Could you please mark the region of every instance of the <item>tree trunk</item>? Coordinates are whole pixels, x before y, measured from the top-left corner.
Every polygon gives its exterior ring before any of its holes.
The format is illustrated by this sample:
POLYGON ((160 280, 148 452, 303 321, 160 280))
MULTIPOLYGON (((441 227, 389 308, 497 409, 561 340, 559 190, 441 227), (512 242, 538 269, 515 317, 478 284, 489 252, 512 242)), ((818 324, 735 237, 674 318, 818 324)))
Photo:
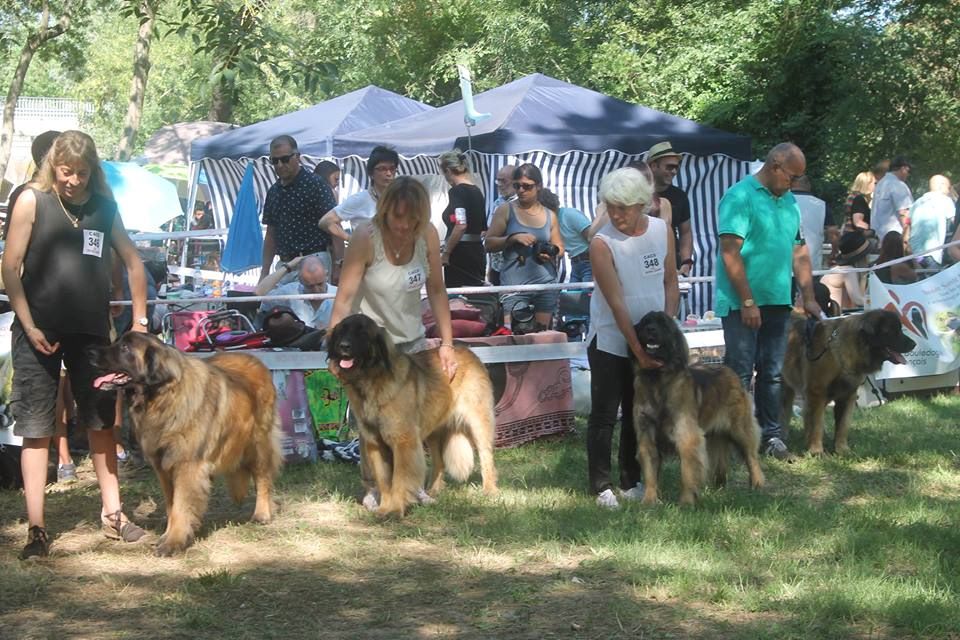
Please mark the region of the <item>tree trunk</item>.
POLYGON ((5 100, 3 114, 3 126, 0 132, 0 182, 5 175, 12 147, 14 131, 14 118, 17 102, 22 91, 28 69, 36 52, 46 43, 62 34, 69 28, 72 2, 65 3, 63 13, 58 21, 53 27, 49 27, 49 6, 45 0, 39 20, 38 30, 28 36, 22 50, 5 100))
POLYGON ((212 86, 212 96, 210 108, 208 114, 208 120, 219 122, 232 122, 232 115, 234 107, 236 94, 236 89, 235 82, 221 78, 212 86))
POLYGON ((115 159, 121 161, 127 161, 132 154, 142 115, 146 87, 151 66, 149 57, 155 19, 155 11, 150 0, 140 0, 137 14, 141 21, 137 39, 134 50, 133 74, 126 118, 121 138, 115 153, 115 159))

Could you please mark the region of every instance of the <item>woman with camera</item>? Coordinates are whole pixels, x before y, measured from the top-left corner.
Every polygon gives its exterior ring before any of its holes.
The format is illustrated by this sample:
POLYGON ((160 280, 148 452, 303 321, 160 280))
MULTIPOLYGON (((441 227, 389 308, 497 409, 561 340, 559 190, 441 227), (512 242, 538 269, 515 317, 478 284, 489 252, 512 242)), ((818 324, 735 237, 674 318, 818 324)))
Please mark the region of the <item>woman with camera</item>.
MULTIPOLYGON (((563 243, 556 214, 540 204, 539 195, 543 187, 542 174, 535 165, 526 162, 515 169, 512 180, 518 199, 503 204, 496 211, 484 242, 486 252, 503 252, 504 263, 501 272, 501 284, 505 286, 557 283, 557 260, 563 255, 563 243)), ((514 308, 529 305, 533 306, 536 331, 549 329, 559 294, 557 290, 546 291, 513 293, 504 296, 504 314, 510 314, 514 308)))

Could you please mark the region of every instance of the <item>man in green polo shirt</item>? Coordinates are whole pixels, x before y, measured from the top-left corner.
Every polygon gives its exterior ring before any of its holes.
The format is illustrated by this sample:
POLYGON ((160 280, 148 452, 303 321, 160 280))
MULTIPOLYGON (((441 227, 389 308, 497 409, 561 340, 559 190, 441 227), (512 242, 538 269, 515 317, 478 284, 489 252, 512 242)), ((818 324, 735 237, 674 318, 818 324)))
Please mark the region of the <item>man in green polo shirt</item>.
POLYGON ((755 410, 762 432, 762 451, 779 459, 791 458, 784 440, 780 422, 781 370, 784 358, 792 303, 791 278, 795 277, 801 291, 804 311, 812 317, 821 318, 821 310, 814 299, 810 257, 802 237, 800 211, 790 188, 793 179, 803 175, 806 169, 805 157, 798 146, 782 142, 770 151, 762 168, 755 176, 747 176, 727 191, 720 201, 718 227, 720 242, 716 271, 716 315, 722 318, 725 346, 725 364, 736 372, 748 390, 755 371, 755 410))

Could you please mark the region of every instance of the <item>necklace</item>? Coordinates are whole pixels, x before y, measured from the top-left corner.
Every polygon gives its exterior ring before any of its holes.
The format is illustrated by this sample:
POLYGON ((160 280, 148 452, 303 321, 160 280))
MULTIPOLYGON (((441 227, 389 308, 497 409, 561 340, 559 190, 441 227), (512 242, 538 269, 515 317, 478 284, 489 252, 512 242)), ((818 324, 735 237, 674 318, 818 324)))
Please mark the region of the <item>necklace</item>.
POLYGON ((399 261, 402 251, 402 246, 400 250, 395 249, 393 243, 388 240, 386 234, 383 234, 383 238, 385 243, 385 245, 394 256, 395 260, 399 261))
POLYGON ((74 216, 70 214, 63 203, 61 198, 58 192, 53 188, 54 195, 55 194, 63 212, 66 217, 75 229, 79 227, 79 218, 74 216))

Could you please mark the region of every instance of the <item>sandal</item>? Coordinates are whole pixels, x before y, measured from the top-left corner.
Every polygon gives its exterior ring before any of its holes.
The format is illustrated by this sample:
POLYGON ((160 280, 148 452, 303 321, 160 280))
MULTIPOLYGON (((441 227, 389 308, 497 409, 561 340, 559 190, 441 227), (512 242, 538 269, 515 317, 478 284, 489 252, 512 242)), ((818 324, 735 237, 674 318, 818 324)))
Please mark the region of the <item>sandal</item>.
POLYGON ((131 522, 124 516, 121 509, 111 514, 101 514, 102 530, 107 538, 129 542, 135 542, 142 538, 146 533, 142 528, 131 522))

